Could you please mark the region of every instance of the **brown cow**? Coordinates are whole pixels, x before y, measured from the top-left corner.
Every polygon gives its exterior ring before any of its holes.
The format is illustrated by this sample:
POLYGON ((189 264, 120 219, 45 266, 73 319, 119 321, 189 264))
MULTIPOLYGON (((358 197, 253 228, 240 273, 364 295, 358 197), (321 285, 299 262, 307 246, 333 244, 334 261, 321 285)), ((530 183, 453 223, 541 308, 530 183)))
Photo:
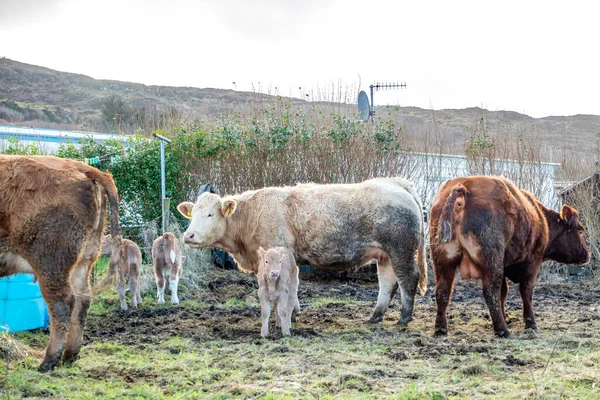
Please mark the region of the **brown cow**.
POLYGON ((89 276, 92 267, 98 256, 106 214, 106 197, 111 209, 111 233, 115 239, 112 251, 112 261, 105 281, 112 279, 117 266, 116 262, 120 257, 120 238, 117 191, 111 175, 79 162, 48 156, 20 156, 0 155, 0 277, 19 273, 33 273, 37 276, 43 297, 47 304, 50 316, 50 337, 45 357, 39 369, 46 372, 63 362, 70 363, 76 360, 83 341, 83 332, 91 299, 89 276))
MULTIPOLYGON (((141 271, 142 259, 141 251, 136 243, 127 239, 121 239, 121 257, 118 265, 119 279, 117 285, 117 290, 119 294, 121 310, 125 311, 128 309, 125 294, 125 285, 128 280, 131 297, 131 306, 137 309, 137 305, 142 303, 139 283, 141 271)), ((111 255, 112 243, 112 235, 103 236, 100 255, 102 256, 111 255)))
POLYGON ((505 319, 505 305, 508 289, 507 278, 518 284, 523 304, 523 315, 526 328, 537 329, 532 302, 534 284, 543 260, 550 260, 570 264, 588 263, 590 255, 584 237, 584 229, 580 223, 578 211, 564 204, 560 213, 546 207, 527 191, 517 189, 510 180, 500 177, 475 176, 455 178, 444 183, 437 194, 431 210, 430 241, 431 257, 435 270, 437 313, 435 328, 436 334, 447 334, 447 323, 446 310, 450 300, 457 267, 464 279, 482 279, 484 297, 490 312, 496 334, 502 337, 509 337, 505 319))
POLYGON ((268 325, 271 309, 271 302, 273 303, 275 310, 277 326, 281 327, 282 335, 289 335, 290 333, 292 318, 292 312, 300 309, 297 295, 299 278, 298 279, 299 270, 294 258, 293 253, 283 247, 276 247, 265 250, 261 247, 259 248, 260 262, 257 275, 258 287, 258 295, 261 306, 261 315, 262 321, 261 336, 266 337, 269 332, 268 325))
POLYGON ((169 283, 171 291, 171 300, 172 304, 179 304, 178 291, 178 283, 182 273, 182 252, 178 240, 173 233, 167 232, 162 236, 160 236, 153 242, 152 253, 154 272, 157 288, 158 304, 165 304, 164 296, 165 288, 165 275, 169 277, 169 283))

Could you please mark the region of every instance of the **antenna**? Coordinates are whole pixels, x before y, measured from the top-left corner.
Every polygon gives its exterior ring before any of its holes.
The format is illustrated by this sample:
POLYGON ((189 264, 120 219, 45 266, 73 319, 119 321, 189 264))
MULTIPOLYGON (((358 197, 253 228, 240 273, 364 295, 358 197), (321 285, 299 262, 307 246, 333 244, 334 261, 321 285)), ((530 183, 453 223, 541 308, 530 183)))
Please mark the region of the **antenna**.
MULTIPOLYGON (((375 114, 374 105, 374 89, 376 90, 401 89, 406 88, 406 83, 381 83, 377 82, 377 83, 370 85, 371 102, 369 115, 372 119, 372 123, 374 127, 374 118, 375 114)), ((359 95, 359 101, 360 99, 360 93, 359 95)))

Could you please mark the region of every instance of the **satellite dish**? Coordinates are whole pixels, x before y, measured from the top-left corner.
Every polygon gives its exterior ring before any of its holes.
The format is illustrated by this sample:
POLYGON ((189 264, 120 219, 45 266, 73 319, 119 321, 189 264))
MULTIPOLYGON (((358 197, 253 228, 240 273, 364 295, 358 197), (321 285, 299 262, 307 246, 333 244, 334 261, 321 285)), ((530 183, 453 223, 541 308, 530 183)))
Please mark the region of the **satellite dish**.
POLYGON ((359 95, 358 96, 358 107, 360 118, 360 120, 365 121, 369 120, 370 110, 369 100, 365 91, 360 91, 359 95))

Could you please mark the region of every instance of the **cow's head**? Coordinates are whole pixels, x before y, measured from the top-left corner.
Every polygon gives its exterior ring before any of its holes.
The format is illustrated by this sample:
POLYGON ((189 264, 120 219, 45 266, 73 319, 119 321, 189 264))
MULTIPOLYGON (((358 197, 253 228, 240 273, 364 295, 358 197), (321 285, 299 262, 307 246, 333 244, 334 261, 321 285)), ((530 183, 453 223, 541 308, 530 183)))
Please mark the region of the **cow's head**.
POLYGON ((260 258, 260 265, 259 269, 265 272, 267 285, 270 296, 270 301, 275 301, 275 294, 277 281, 281 275, 283 264, 286 260, 287 257, 281 249, 271 248, 265 251, 261 246, 258 251, 260 258))
POLYGON ((590 255, 585 238, 585 230, 579 220, 579 214, 577 210, 567 205, 564 205, 557 221, 553 221, 549 226, 551 231, 550 236, 554 238, 549 245, 546 253, 548 258, 561 263, 570 264, 584 264, 589 262, 590 255))
POLYGON ((215 194, 205 192, 199 196, 195 204, 190 202, 183 202, 178 205, 178 211, 186 218, 191 220, 190 224, 184 235, 184 242, 192 247, 198 248, 211 247, 226 235, 227 221, 236 210, 237 203, 233 200, 225 200, 215 194))
POLYGON ((101 242, 101 246, 100 255, 102 256, 111 255, 112 236, 109 234, 103 237, 101 242))

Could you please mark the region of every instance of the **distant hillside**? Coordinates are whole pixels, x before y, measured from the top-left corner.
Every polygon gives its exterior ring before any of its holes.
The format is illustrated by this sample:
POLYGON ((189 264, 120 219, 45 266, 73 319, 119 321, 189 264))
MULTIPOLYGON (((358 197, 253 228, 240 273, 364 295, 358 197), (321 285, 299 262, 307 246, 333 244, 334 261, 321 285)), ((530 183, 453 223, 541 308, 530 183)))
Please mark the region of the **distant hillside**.
MULTIPOLYGON (((277 97, 264 94, 220 89, 180 87, 148 86, 136 83, 94 79, 87 76, 57 71, 42 67, 26 64, 3 58, 0 62, 0 123, 39 126, 59 126, 64 128, 106 131, 111 129, 101 118, 101 110, 107 98, 115 95, 134 110, 143 110, 147 113, 161 113, 176 112, 181 119, 186 120, 217 118, 229 112, 242 113, 261 103, 275 102, 277 97)), ((524 131, 538 135, 551 147, 589 153, 597 151, 598 139, 600 132, 600 116, 592 115, 558 116, 536 118, 510 111, 490 111, 478 108, 435 110, 428 110, 415 107, 388 107, 377 107, 377 115, 381 118, 391 117, 402 122, 410 129, 417 131, 444 131, 444 137, 452 151, 462 148, 462 143, 482 117, 490 130, 515 132, 524 131)), ((357 115, 356 104, 317 103, 319 106, 334 107, 336 111, 345 115, 357 115)), ((285 99, 294 107, 308 107, 316 104, 298 99, 285 99)))

